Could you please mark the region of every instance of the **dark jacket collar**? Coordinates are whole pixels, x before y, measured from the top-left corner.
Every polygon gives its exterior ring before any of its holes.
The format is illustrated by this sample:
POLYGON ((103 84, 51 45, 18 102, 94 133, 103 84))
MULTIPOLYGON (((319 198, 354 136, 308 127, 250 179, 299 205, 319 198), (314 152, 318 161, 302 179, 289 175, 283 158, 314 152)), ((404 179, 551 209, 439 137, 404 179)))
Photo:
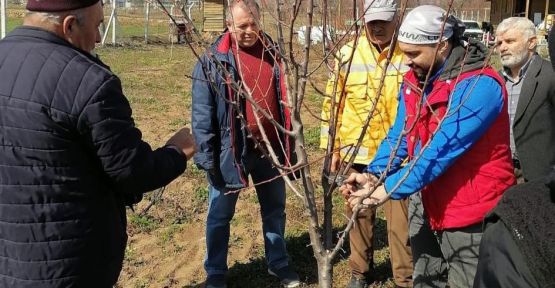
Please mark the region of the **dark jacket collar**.
POLYGON ((28 26, 19 26, 7 35, 5 39, 7 41, 14 38, 32 38, 38 41, 48 42, 59 45, 65 46, 72 49, 86 57, 92 61, 96 63, 109 70, 111 69, 99 59, 91 54, 74 46, 68 42, 64 39, 49 31, 42 29, 38 27, 28 26))
MULTIPOLYGON (((537 89, 539 85, 539 81, 538 77, 540 74, 543 67, 543 62, 542 58, 538 56, 533 59, 527 68, 526 74, 523 77, 522 82, 523 80, 521 91, 518 102, 513 123, 513 128, 517 125, 523 117, 527 108, 535 94, 537 89)), ((549 66, 546 68, 551 69, 549 66)), ((532 116, 532 114, 529 115, 532 116)))
MULTIPOLYGON (((523 79, 526 79, 530 77, 537 78, 541 71, 543 65, 543 60, 540 55, 536 53, 529 60, 526 64, 527 66, 522 76, 523 79)), ((522 67, 521 70, 523 70, 522 67)))
POLYGON ((446 80, 455 78, 462 73, 468 72, 484 68, 486 65, 486 58, 488 54, 488 49, 482 43, 472 39, 468 39, 468 42, 461 43, 457 42, 452 49, 450 54, 446 61, 444 70, 438 79, 442 80, 446 80))

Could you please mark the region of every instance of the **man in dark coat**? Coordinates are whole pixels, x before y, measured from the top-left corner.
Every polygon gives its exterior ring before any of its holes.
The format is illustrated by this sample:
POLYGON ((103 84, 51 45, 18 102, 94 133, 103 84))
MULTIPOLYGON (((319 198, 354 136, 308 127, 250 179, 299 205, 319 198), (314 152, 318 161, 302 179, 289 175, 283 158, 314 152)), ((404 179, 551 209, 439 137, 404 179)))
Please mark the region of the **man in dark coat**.
POLYGON ((555 287, 555 275, 554 270, 555 262, 555 169, 550 176, 536 179, 513 187, 506 192, 494 210, 485 218, 485 230, 480 247, 478 268, 474 283, 474 288, 506 288, 513 287, 526 288, 555 287))
POLYGON ((102 6, 100 0, 29 0, 23 26, 16 29, 0 42, 0 171, 0 287, 113 287, 121 270, 126 242, 126 206, 138 202, 143 193, 167 184, 182 173, 195 150, 194 141, 188 129, 182 129, 169 140, 166 146, 153 151, 149 145, 141 140, 141 133, 134 125, 129 104, 122 92, 120 80, 99 60, 90 54, 100 39, 98 27, 103 21, 102 6))
POLYGON ((511 122, 511 149, 517 177, 523 176, 521 180, 530 180, 546 176, 555 162, 555 106, 555 73, 550 62, 541 58, 536 52, 537 41, 534 24, 528 19, 523 17, 512 17, 504 20, 498 25, 496 33, 497 51, 500 54, 506 86, 509 96, 508 108, 511 122))
POLYGON ((204 265, 207 275, 206 288, 220 288, 227 287, 225 276, 228 269, 227 262, 230 222, 233 217, 239 189, 247 187, 249 174, 254 182, 261 210, 265 252, 269 274, 277 276, 284 287, 296 287, 300 285, 299 277, 290 266, 285 243, 285 183, 279 172, 262 152, 258 143, 268 141, 276 151, 286 151, 280 155, 284 163, 295 163, 290 157, 293 148, 288 137, 273 125, 277 123, 286 129, 291 129, 289 112, 283 103, 287 103, 279 58, 269 37, 261 31, 259 8, 254 0, 230 1, 227 18, 228 31, 218 38, 196 65, 193 74, 193 85, 192 126, 199 152, 195 156, 195 163, 207 173, 210 185, 206 233, 207 250, 204 265), (249 94, 263 114, 243 97, 249 94), (271 119, 262 115, 271 115, 271 119))
MULTIPOLYGON (((505 287, 555 287, 555 274, 552 269, 555 265, 555 203, 555 167, 550 167, 550 174, 513 187, 506 192, 494 210, 486 217, 484 226, 485 230, 480 247, 478 268, 474 283, 474 288, 505 287)), ((534 89, 553 89, 552 83, 555 78, 551 69, 555 67, 545 67, 545 61, 541 61, 541 68, 542 74, 551 75, 549 79, 544 77, 539 83, 533 85, 534 89)), ((555 30, 552 29, 549 36, 549 53, 551 59, 555 59, 555 30)), ((555 149, 551 146, 535 148, 540 150, 533 153, 551 155, 555 149)), ((545 102, 549 106, 553 110, 553 102, 545 102)), ((527 23, 528 19, 520 21, 527 23)), ((550 123, 544 123, 547 127, 550 123)), ((522 40, 511 40, 511 42, 522 40)))

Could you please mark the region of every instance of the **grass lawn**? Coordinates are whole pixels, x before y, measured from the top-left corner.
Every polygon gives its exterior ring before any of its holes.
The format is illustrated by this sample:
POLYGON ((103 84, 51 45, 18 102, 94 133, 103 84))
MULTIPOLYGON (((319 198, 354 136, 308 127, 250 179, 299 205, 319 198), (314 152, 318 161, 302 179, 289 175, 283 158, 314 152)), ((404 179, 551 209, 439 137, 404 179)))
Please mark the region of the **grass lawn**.
POLYGON ((16 27, 21 25, 22 23, 22 19, 18 19, 8 18, 8 20, 6 24, 6 28, 7 32, 8 33, 14 29, 16 27))

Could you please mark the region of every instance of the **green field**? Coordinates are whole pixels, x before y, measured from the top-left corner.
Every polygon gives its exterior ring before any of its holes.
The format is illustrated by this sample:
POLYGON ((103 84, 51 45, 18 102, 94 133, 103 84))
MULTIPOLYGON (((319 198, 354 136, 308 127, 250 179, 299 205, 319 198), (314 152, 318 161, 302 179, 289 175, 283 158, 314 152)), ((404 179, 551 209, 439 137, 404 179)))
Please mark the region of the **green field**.
POLYGON ((6 24, 6 29, 8 33, 16 27, 21 25, 22 23, 22 19, 16 19, 8 18, 8 20, 6 24))

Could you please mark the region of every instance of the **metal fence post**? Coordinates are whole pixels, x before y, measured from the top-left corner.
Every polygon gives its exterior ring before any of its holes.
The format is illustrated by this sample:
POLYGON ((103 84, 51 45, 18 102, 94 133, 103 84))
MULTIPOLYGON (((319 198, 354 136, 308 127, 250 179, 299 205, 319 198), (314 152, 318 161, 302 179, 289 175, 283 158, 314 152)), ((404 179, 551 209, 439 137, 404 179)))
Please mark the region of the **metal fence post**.
POLYGON ((115 45, 116 43, 116 26, 117 20, 116 22, 117 16, 116 10, 117 6, 117 0, 112 0, 112 7, 113 11, 112 15, 113 19, 112 20, 112 44, 115 45))
POLYGON ((150 1, 147 1, 145 2, 146 4, 145 21, 145 25, 144 34, 145 32, 144 36, 145 44, 148 44, 148 34, 149 26, 150 8, 150 1))
POLYGON ((7 19, 6 8, 7 4, 6 1, 8 0, 0 0, 0 39, 3 39, 6 35, 6 25, 7 19))

